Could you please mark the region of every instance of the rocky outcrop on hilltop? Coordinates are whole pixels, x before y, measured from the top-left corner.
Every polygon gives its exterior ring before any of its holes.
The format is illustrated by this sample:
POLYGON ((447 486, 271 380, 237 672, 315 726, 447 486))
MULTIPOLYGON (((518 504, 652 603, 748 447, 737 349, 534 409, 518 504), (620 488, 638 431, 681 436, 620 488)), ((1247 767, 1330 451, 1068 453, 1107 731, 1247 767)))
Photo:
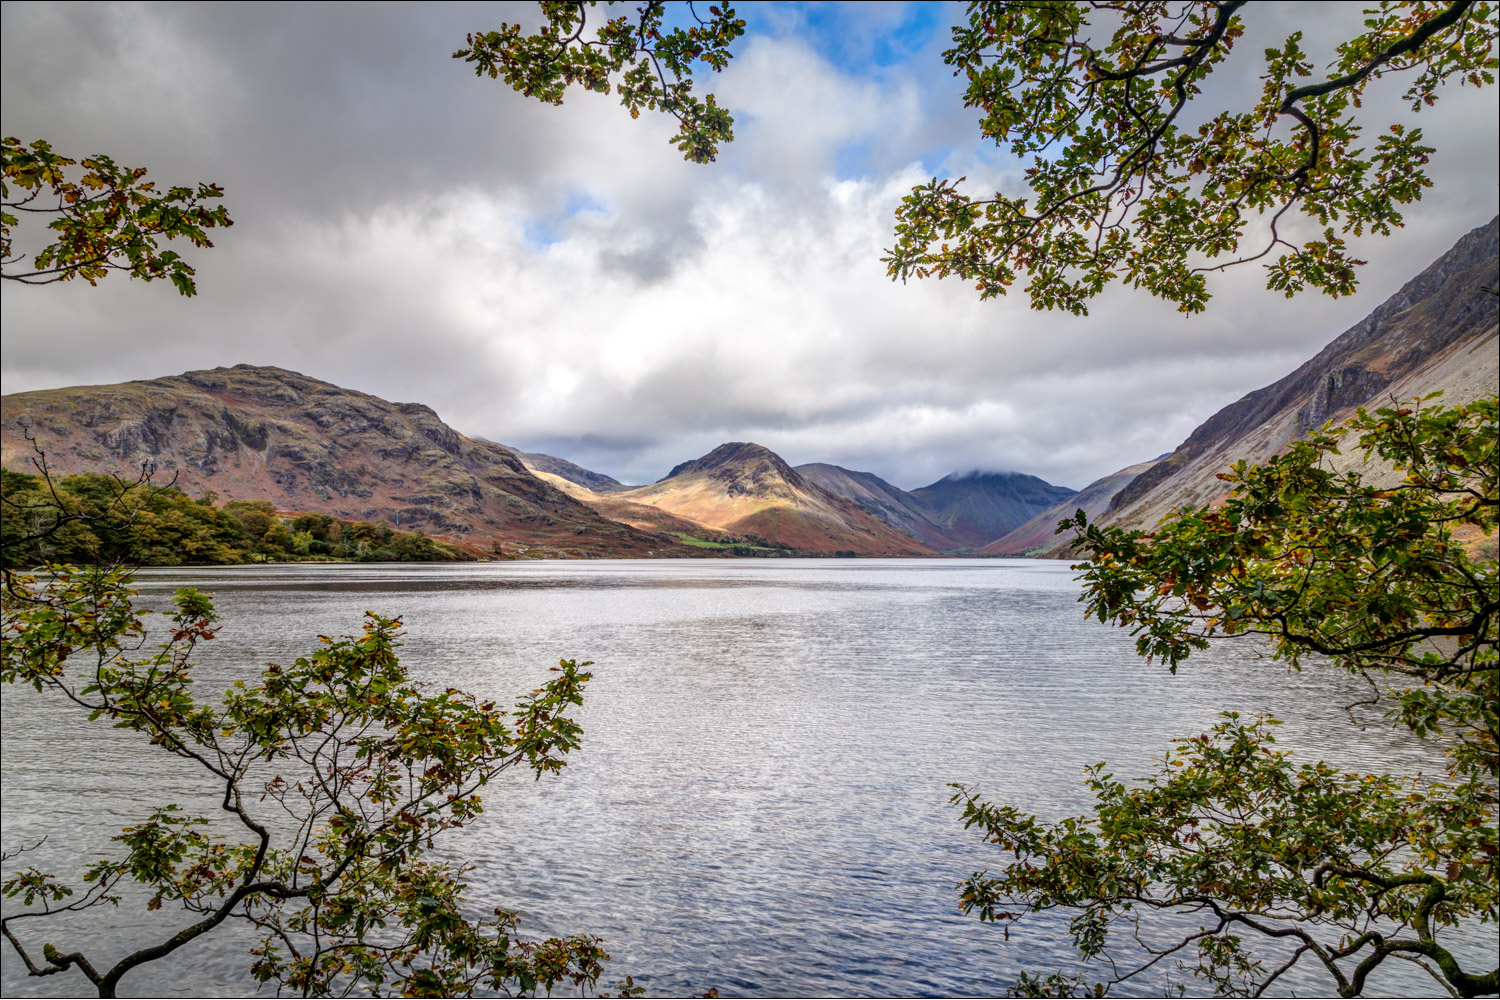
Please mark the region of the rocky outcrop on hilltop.
POLYGON ((144 466, 154 469, 157 482, 171 479, 191 494, 215 492, 221 500, 268 500, 285 511, 314 511, 352 520, 385 520, 394 526, 467 541, 541 547, 565 555, 667 554, 674 544, 608 519, 532 474, 508 447, 460 435, 424 404, 391 402, 282 369, 241 365, 146 381, 5 395, 0 420, 0 455, 8 467, 21 468, 31 453, 28 435, 44 450, 54 473, 107 472, 133 477, 144 466))
POLYGON ((1174 507, 1211 502, 1226 491, 1216 475, 1238 459, 1261 462, 1327 421, 1347 419, 1357 407, 1374 408, 1441 389, 1449 405, 1497 391, 1497 300, 1491 289, 1497 286, 1497 255, 1500 218, 1465 235, 1452 249, 1293 373, 1225 407, 1198 427, 1174 452, 1133 479, 1110 503, 1106 519, 1129 525, 1152 525, 1174 507))
POLYGON ((657 484, 671 480, 699 476, 721 484, 728 496, 758 496, 792 498, 806 486, 800 475, 778 455, 760 445, 744 442, 731 442, 719 446, 704 456, 678 464, 657 484))

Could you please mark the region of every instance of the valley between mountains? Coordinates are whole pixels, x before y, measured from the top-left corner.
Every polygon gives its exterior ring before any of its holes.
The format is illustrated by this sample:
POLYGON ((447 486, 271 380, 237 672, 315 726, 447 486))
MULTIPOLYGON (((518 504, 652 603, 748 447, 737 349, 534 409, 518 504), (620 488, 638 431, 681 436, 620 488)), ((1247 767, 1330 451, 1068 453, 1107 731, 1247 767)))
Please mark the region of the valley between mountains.
POLYGON ((1439 390, 1449 405, 1497 392, 1497 286, 1497 220, 1468 234, 1367 317, 1286 377, 1221 409, 1169 454, 1133 464, 1075 491, 1020 472, 959 472, 907 492, 871 474, 819 462, 794 467, 760 444, 733 441, 677 466, 655 484, 628 485, 555 456, 522 451, 455 431, 424 403, 394 403, 281 368, 239 365, 142 381, 11 394, 0 399, 0 458, 11 471, 31 473, 39 449, 54 477, 100 471, 132 480, 143 467, 195 497, 268 502, 279 515, 320 514, 349 521, 378 522, 444 539, 475 557, 674 557, 728 555, 928 556, 943 554, 1067 556, 1068 541, 1052 534, 1058 521, 1081 507, 1095 520, 1148 527, 1177 505, 1213 503, 1224 495, 1217 474, 1237 459, 1260 462, 1323 422, 1439 390))

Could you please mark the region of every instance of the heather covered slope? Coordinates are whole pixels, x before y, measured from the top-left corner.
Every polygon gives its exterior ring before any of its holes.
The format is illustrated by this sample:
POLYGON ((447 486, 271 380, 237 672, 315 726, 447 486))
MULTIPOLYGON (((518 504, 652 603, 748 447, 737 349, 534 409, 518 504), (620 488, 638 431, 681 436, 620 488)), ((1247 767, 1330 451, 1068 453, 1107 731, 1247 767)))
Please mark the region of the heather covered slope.
POLYGON ((1441 389, 1449 406, 1497 391, 1497 297, 1484 288, 1497 286, 1497 242, 1500 220, 1492 220, 1462 237, 1455 246, 1362 320, 1289 375, 1228 405, 1203 423, 1172 454, 1145 471, 1114 496, 1105 518, 1115 523, 1149 527, 1176 506, 1206 504, 1225 494, 1226 485, 1215 477, 1237 459, 1259 463, 1326 421, 1347 419, 1357 407, 1376 408, 1441 389))
POLYGON ((1006 534, 1051 506, 1072 497, 1076 491, 1053 485, 1037 477, 1016 472, 954 474, 909 494, 944 534, 965 548, 979 548, 1006 534))
POLYGON ((796 466, 795 471, 811 482, 850 501, 893 527, 914 537, 935 550, 949 550, 965 548, 963 544, 949 537, 938 527, 910 494, 869 473, 854 471, 823 463, 813 463, 796 466))
POLYGON ((31 451, 25 435, 33 435, 56 473, 118 472, 132 478, 144 463, 156 467, 158 482, 172 479, 193 495, 213 490, 221 500, 268 500, 281 510, 325 513, 340 518, 387 521, 394 526, 469 541, 538 547, 553 554, 583 556, 670 554, 673 543, 612 521, 532 474, 509 448, 458 434, 424 404, 394 403, 282 369, 241 365, 146 381, 5 395, 0 420, 0 455, 8 467, 23 469, 31 451))
POLYGON ((736 442, 722 445, 703 457, 679 465, 658 483, 614 493, 609 499, 648 505, 735 536, 762 539, 773 545, 815 552, 849 552, 865 555, 930 555, 930 548, 841 497, 809 481, 771 451, 756 444, 736 442))

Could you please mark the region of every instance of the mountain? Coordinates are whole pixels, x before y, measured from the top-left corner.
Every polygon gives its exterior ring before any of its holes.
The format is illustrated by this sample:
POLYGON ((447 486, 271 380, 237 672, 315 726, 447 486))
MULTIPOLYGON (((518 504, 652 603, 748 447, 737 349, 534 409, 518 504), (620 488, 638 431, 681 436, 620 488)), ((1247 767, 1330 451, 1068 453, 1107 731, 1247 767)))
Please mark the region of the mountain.
POLYGON ((1347 419, 1359 405, 1371 409, 1443 389, 1442 403, 1452 405, 1496 392, 1498 382, 1497 299, 1491 289, 1496 288, 1499 217, 1465 235, 1448 252, 1293 373, 1228 405, 1203 423, 1167 457, 1133 478, 1111 501, 1104 518, 1114 523, 1149 527, 1176 506, 1206 504, 1225 494, 1226 485, 1215 477, 1237 459, 1260 463, 1323 422, 1347 419))
POLYGON ((761 539, 774 545, 819 552, 853 552, 864 555, 932 555, 932 549, 850 502, 810 481, 774 453, 757 444, 736 442, 722 445, 706 455, 680 464, 658 483, 612 493, 606 500, 647 505, 732 536, 761 539))
POLYGON ((929 517, 912 495, 869 473, 854 471, 823 463, 813 463, 796 466, 795 471, 811 482, 850 501, 889 525, 914 537, 936 551, 967 548, 964 544, 948 536, 929 517))
POLYGON ((1067 542, 1055 534, 1057 523, 1082 508, 1092 520, 1106 511, 1113 497, 1139 475, 1167 456, 1163 456, 1131 466, 1093 482, 1077 493, 1053 505, 1001 537, 975 551, 974 555, 991 556, 1027 556, 1051 553, 1067 542))
MULTIPOLYGON (((577 482, 549 472, 533 469, 535 475, 595 510, 604 517, 650 533, 669 535, 685 534, 704 541, 725 542, 732 540, 727 534, 705 524, 678 516, 663 508, 619 498, 610 492, 596 492, 577 482)), ((576 467, 590 475, 603 475, 576 467)), ((634 489, 621 485, 620 490, 634 489)))
POLYGON ((535 474, 545 473, 576 485, 581 486, 596 494, 606 494, 630 488, 611 477, 582 467, 563 459, 543 454, 514 451, 525 466, 535 474))
POLYGON ((1004 535, 1049 507, 1074 495, 1074 490, 1053 485, 1035 476, 1012 472, 990 473, 974 472, 965 474, 953 474, 909 494, 933 523, 947 536, 964 548, 979 548, 1004 535))
POLYGON ((242 365, 116 385, 78 387, 5 395, 0 410, 0 457, 10 469, 28 469, 28 432, 44 450, 53 473, 116 472, 132 479, 144 463, 155 466, 157 483, 172 478, 191 495, 213 490, 223 500, 268 500, 284 511, 321 512, 348 519, 388 521, 393 526, 466 540, 539 547, 551 554, 581 556, 686 554, 676 543, 611 520, 531 473, 508 447, 458 434, 424 404, 391 402, 279 368, 242 365))

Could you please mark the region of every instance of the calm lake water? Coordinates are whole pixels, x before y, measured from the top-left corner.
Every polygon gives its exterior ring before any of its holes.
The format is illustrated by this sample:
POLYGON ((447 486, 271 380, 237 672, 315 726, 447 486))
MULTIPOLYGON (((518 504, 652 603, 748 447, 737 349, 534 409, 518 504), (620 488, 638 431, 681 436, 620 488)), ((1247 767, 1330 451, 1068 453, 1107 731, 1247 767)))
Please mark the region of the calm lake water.
MULTIPOLYGON (((560 657, 597 661, 582 713, 584 748, 556 780, 503 782, 486 792, 486 816, 448 841, 448 852, 475 865, 470 894, 480 913, 498 904, 522 910, 532 934, 595 932, 613 956, 603 987, 629 974, 655 994, 683 996, 716 987, 724 996, 997 995, 1025 968, 1071 967, 1065 920, 1034 920, 1010 936, 957 912, 955 882, 1000 859, 960 824, 947 783, 961 782, 1052 819, 1087 807, 1081 769, 1107 758, 1118 775, 1147 774, 1172 737, 1202 733, 1222 710, 1277 713, 1285 746, 1362 770, 1441 770, 1432 748, 1375 724, 1361 732, 1338 707, 1362 696, 1349 677, 1318 669, 1295 675, 1239 646, 1194 659, 1175 677, 1136 658, 1126 633, 1085 621, 1066 563, 1014 560, 705 560, 159 569, 140 573, 142 600, 158 608, 183 584, 214 592, 225 626, 200 661, 203 680, 220 684, 312 651, 318 634, 356 633, 366 608, 405 619, 404 660, 417 677, 509 701, 540 683, 560 657)), ((165 801, 213 807, 191 770, 30 691, 4 690, 3 833, 6 848, 50 837, 34 856, 45 870, 72 871, 107 849, 110 835, 165 801)), ((122 996, 246 995, 247 936, 222 929, 123 980, 122 996)), ((48 936, 56 945, 113 954, 160 939, 163 926, 122 907, 48 936)), ((3 942, 5 996, 89 995, 81 976, 31 980, 3 942)), ((1415 971, 1385 982, 1390 995, 1433 995, 1434 984, 1415 971)), ((1286 990, 1320 996, 1315 977, 1285 981, 1286 990)), ((1161 996, 1160 979, 1138 989, 1161 996)))

